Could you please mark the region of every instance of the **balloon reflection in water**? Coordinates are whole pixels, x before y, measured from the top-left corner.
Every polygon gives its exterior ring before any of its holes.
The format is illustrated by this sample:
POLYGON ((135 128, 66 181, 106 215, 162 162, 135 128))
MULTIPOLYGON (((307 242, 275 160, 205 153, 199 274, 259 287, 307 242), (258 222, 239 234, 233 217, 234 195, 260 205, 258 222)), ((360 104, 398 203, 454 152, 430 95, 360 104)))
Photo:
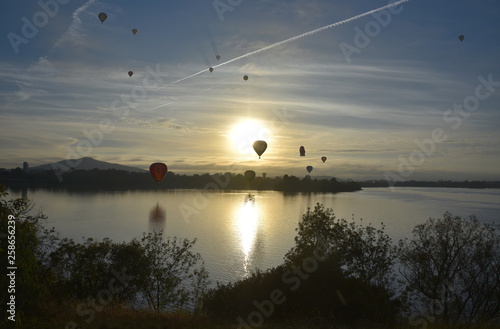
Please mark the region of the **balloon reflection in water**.
POLYGON ((257 232, 259 221, 259 210, 254 201, 255 200, 253 195, 250 194, 245 197, 245 201, 236 210, 235 217, 236 215, 236 225, 239 235, 240 243, 244 258, 244 269, 245 275, 249 275, 252 268, 250 268, 250 258, 255 250, 257 232))
POLYGON ((158 201, 157 205, 152 208, 151 209, 149 213, 149 218, 150 228, 154 231, 158 232, 162 232, 164 228, 166 219, 166 210, 160 206, 158 201))

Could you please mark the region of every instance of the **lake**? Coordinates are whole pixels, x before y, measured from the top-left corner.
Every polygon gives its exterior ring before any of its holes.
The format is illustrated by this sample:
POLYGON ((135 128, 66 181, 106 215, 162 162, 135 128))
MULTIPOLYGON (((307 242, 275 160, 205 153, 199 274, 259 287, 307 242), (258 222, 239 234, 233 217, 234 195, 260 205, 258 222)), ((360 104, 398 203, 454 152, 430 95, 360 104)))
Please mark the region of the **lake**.
MULTIPOLYGON (((295 229, 308 207, 313 208, 318 202, 333 210, 337 218, 343 218, 379 227, 382 221, 386 226, 386 231, 396 243, 400 238, 409 237, 415 225, 424 222, 430 217, 441 218, 445 211, 464 217, 475 214, 480 221, 500 223, 500 189, 424 188, 404 187, 393 190, 389 188, 366 188, 358 192, 331 194, 286 194, 274 191, 251 191, 253 199, 248 198, 249 191, 213 192, 190 190, 106 192, 79 193, 50 191, 41 189, 27 190, 28 198, 35 202, 35 210, 41 210, 48 218, 47 227, 54 227, 61 237, 73 238, 77 242, 83 242, 82 237, 90 237, 100 240, 109 236, 114 242, 128 241, 145 233, 163 229, 164 235, 197 240, 193 251, 201 253, 212 282, 219 281, 225 283, 243 278, 256 268, 265 269, 281 264, 286 253, 294 245, 295 229)), ((20 191, 10 191, 10 197, 21 197, 20 191)))

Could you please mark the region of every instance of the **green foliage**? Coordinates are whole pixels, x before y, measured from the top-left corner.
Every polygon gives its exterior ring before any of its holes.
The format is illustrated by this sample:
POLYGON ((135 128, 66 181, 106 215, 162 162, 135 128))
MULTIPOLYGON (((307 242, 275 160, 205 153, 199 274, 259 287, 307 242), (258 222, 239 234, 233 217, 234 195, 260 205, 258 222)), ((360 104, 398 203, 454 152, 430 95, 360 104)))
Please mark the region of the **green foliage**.
POLYGON ((267 318, 284 320, 293 319, 315 319, 315 324, 324 324, 334 322, 338 324, 351 325, 375 324, 390 325, 395 321, 399 310, 399 302, 391 300, 391 293, 387 286, 395 256, 395 251, 388 236, 384 233, 383 228, 378 230, 370 226, 365 227, 336 218, 332 210, 317 204, 312 212, 309 208, 303 216, 298 228, 294 247, 285 255, 285 264, 264 272, 257 271, 247 278, 233 284, 221 285, 207 293, 204 303, 205 309, 210 315, 221 318, 236 318, 240 321, 260 319, 254 312, 258 311, 267 318))
POLYGON ((474 215, 464 219, 446 212, 441 219, 430 218, 426 223, 418 225, 414 228, 412 238, 399 241, 399 258, 403 267, 401 272, 406 281, 408 293, 417 309, 412 318, 448 323, 485 321, 500 316, 500 236, 498 232, 492 225, 480 223, 474 215))
MULTIPOLYGON (((45 248, 53 240, 52 230, 45 230, 39 222, 47 217, 40 213, 32 215, 33 207, 29 200, 21 198, 7 200, 8 193, 4 187, 0 185, 0 232, 4 234, 9 232, 8 236, 0 238, 0 249, 3 267, 12 266, 17 267, 15 279, 16 315, 17 321, 21 322, 27 315, 31 316, 40 312, 40 306, 49 294, 51 282, 50 273, 44 268, 43 263, 45 248), (15 241, 15 264, 7 264, 7 253, 10 240, 15 241), (14 225, 9 225, 9 219, 14 219, 14 225)), ((0 285, 3 289, 2 296, 6 293, 9 286, 9 278, 3 274, 0 278, 0 285)))
POLYGON ((264 272, 258 271, 253 272, 251 276, 237 282, 218 286, 207 293, 204 300, 204 309, 206 313, 216 319, 237 322, 243 321, 258 322, 259 315, 265 321, 294 324, 305 320, 312 321, 308 325, 324 325, 331 323, 342 325, 384 324, 388 326, 394 323, 398 310, 398 304, 390 300, 389 294, 382 288, 373 286, 354 278, 347 278, 339 271, 323 263, 318 263, 315 269, 293 266, 289 267, 282 265, 264 272))
POLYGON ((145 269, 147 275, 146 279, 140 285, 141 291, 146 298, 151 309, 158 313, 166 309, 178 308, 188 306, 190 302, 195 307, 198 299, 203 290, 207 285, 207 275, 200 255, 192 252, 191 250, 197 239, 190 241, 187 239, 167 238, 165 241, 161 232, 155 232, 153 233, 144 234, 139 243, 144 250, 144 254, 149 264, 145 269))
POLYGON ((346 277, 358 278, 364 282, 385 287, 392 278, 392 269, 396 255, 391 239, 384 231, 384 224, 381 229, 376 229, 370 225, 366 226, 352 222, 348 222, 344 219, 336 219, 332 209, 324 209, 323 205, 317 203, 313 211, 308 208, 296 230, 298 232, 295 238, 295 246, 286 254, 285 259, 287 263, 296 263, 315 252, 325 255, 331 265, 340 267, 346 277))
POLYGON ((86 298, 96 296, 100 290, 107 288, 109 280, 111 268, 111 264, 110 260, 112 247, 112 241, 109 239, 105 239, 101 242, 94 241, 92 238, 88 238, 84 243, 76 243, 71 239, 64 238, 59 244, 58 248, 50 254, 51 262, 51 267, 55 274, 58 283, 59 291, 66 298, 73 298, 82 300, 86 298))

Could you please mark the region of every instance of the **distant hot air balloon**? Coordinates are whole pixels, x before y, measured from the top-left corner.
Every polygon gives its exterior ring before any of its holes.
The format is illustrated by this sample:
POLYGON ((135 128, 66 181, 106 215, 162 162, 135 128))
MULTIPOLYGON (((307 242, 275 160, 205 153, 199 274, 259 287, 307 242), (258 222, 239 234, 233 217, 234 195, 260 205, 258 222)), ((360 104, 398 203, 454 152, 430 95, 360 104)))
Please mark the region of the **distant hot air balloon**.
POLYGON ((159 184, 166 174, 168 170, 166 164, 162 163, 153 163, 152 165, 151 163, 149 170, 152 176, 157 182, 159 184))
POLYGON ((321 159, 323 163, 328 159, 326 158, 328 157, 324 156, 322 157, 321 158, 321 159))
POLYGON ((261 140, 258 140, 253 143, 253 148, 258 155, 260 160, 260 156, 264 153, 267 148, 267 144, 266 142, 261 140))
POLYGON ((248 80, 248 76, 246 75, 245 74, 243 78, 246 82, 248 80))
POLYGON ((135 29, 132 29, 132 33, 135 35, 137 33, 137 29, 133 28, 135 29))
POLYGON ((313 166, 307 166, 306 169, 310 174, 313 169, 313 166))
POLYGON ((209 70, 211 72, 213 72, 214 68, 213 70, 213 67, 210 67, 209 70))
POLYGON ((98 14, 98 17, 102 24, 107 18, 107 14, 106 14, 102 12, 98 14))
POLYGON ((304 146, 300 146, 299 150, 300 156, 305 156, 305 150, 304 146))
POLYGON ((219 60, 220 60, 221 56, 220 55, 216 55, 216 59, 219 60))
POLYGON ((130 71, 128 73, 129 77, 132 77, 133 73, 134 72, 130 71))
POLYGON ((463 41, 464 39, 464 35, 461 35, 458 37, 460 41, 463 41))
POLYGON ((248 182, 251 183, 255 177, 256 175, 255 171, 251 170, 246 170, 248 171, 245 171, 244 175, 248 182))

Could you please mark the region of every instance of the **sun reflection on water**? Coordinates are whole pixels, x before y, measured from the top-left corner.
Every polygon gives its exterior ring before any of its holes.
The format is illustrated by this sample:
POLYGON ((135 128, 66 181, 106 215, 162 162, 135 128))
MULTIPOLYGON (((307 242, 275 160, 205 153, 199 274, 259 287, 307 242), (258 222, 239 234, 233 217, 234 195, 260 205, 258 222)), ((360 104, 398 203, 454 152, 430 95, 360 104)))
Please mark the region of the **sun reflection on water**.
POLYGON ((244 202, 237 208, 235 216, 236 218, 236 224, 239 235, 241 250, 244 257, 244 267, 245 275, 251 274, 249 267, 251 258, 254 251, 259 219, 259 209, 255 202, 254 197, 250 195, 246 197, 244 202))

